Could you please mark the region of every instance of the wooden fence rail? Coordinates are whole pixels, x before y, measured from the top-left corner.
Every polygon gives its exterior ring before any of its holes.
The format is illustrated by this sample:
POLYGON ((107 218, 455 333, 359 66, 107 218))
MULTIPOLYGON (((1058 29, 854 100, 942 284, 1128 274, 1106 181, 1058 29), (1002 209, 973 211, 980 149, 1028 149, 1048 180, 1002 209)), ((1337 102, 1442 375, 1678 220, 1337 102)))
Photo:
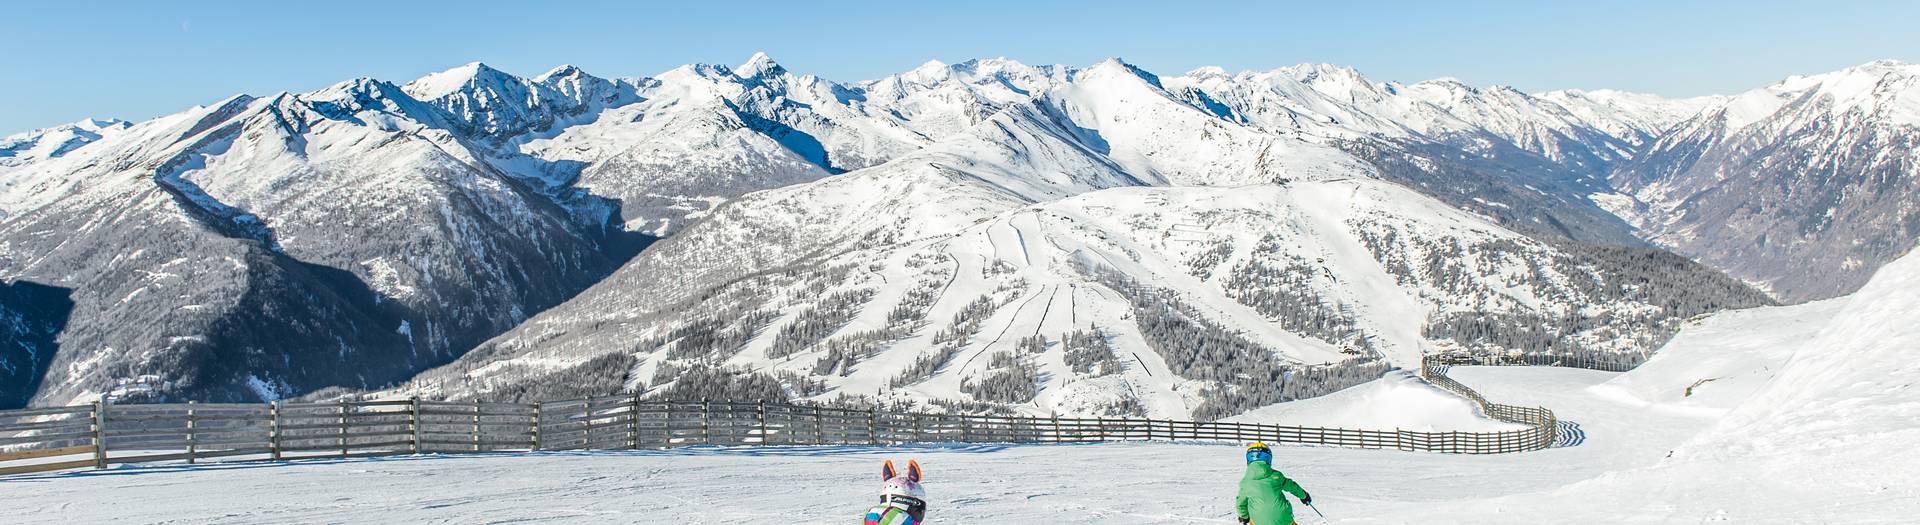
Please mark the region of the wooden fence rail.
POLYGON ((1525 425, 1525 429, 1489 432, 1437 432, 1370 430, 1133 418, 1075 418, 909 413, 757 402, 650 400, 628 394, 523 404, 403 400, 319 403, 91 405, 0 411, 0 475, 160 461, 255 460, 361 457, 397 454, 663 448, 693 445, 879 445, 948 442, 981 443, 1058 443, 1195 440, 1261 441, 1276 444, 1472 454, 1513 453, 1551 447, 1557 427, 1553 413, 1545 409, 1491 403, 1475 391, 1445 376, 1445 363, 1426 362, 1420 374, 1431 383, 1472 400, 1490 418, 1525 425))

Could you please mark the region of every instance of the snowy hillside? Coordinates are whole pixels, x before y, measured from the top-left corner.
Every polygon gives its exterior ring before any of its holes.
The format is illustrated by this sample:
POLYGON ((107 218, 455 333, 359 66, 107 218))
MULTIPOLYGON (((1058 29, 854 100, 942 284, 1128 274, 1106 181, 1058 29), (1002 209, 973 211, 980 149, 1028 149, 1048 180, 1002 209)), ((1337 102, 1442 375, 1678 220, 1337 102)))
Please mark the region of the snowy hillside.
MULTIPOLYGON (((1792 350, 1789 359, 1767 362, 1763 369, 1729 371, 1770 375, 1761 385, 1730 376, 1752 392, 1729 410, 1715 426, 1672 452, 1671 458, 1647 470, 1593 483, 1604 490, 1649 491, 1693 499, 1696 505, 1739 506, 1748 512, 1787 515, 1802 510, 1800 502, 1813 502, 1820 510, 1811 514, 1823 519, 1876 514, 1920 501, 1913 488, 1920 485, 1920 453, 1910 445, 1920 434, 1912 416, 1920 406, 1920 393, 1913 390, 1911 378, 1919 372, 1911 355, 1920 334, 1920 257, 1907 255, 1883 267, 1860 291, 1843 298, 1793 308, 1800 320, 1815 320, 1809 337, 1781 337, 1741 345, 1743 353, 1783 346, 1792 350), (1748 480, 1754 492, 1797 494, 1793 501, 1748 501, 1733 494, 1704 490, 1691 481, 1709 476, 1748 480), (1831 312, 1824 322, 1812 312, 1831 312)), ((1762 333, 1791 336, 1786 330, 1754 327, 1762 333)), ((1701 374, 1699 379, 1716 379, 1729 376, 1701 374)))

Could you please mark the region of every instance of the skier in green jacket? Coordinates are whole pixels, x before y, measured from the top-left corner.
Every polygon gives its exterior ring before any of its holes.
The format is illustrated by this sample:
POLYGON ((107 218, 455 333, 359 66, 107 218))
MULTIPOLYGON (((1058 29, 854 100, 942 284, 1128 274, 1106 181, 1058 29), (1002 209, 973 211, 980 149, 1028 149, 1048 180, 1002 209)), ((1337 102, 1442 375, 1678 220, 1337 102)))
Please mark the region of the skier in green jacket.
POLYGON ((1257 442, 1247 446, 1246 457, 1248 464, 1246 472, 1240 482, 1236 502, 1239 523, 1254 525, 1295 525, 1292 506, 1281 492, 1291 493, 1300 500, 1302 504, 1311 505, 1312 497, 1298 484, 1271 467, 1272 453, 1265 444, 1257 442))

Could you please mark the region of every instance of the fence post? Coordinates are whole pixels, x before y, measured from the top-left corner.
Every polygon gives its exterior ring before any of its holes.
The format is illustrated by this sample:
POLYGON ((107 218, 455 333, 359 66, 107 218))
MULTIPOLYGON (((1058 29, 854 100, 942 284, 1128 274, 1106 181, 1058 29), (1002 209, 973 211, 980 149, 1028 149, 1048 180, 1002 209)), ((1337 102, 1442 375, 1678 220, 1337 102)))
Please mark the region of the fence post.
POLYGON ((482 450, 481 439, 481 418, 480 414, 481 410, 480 401, 476 400, 472 402, 474 409, 472 420, 472 446, 473 452, 478 452, 482 450))
POLYGON ((701 430, 702 440, 704 444, 713 444, 711 433, 710 420, 711 409, 710 400, 702 399, 701 422, 701 430))
POLYGON ((592 450, 593 413, 591 401, 591 396, 583 397, 584 423, 583 450, 592 450))
POLYGON ((768 424, 767 419, 766 404, 764 400, 760 400, 757 405, 757 413, 760 439, 759 443, 763 445, 769 444, 768 424))
POLYGON ((877 432, 877 407, 869 409, 868 428, 868 436, 871 445, 879 445, 879 438, 877 432))
POLYGON ((963 414, 957 416, 960 419, 962 435, 961 442, 966 443, 972 443, 970 423, 971 416, 963 414))
POLYGON ((276 400, 271 402, 269 406, 270 425, 269 434, 269 450, 271 459, 276 460, 282 459, 280 426, 281 428, 280 408, 281 402, 276 400))
POLYGON ((824 444, 823 434, 824 430, 823 423, 823 416, 820 408, 816 406, 812 408, 815 430, 814 437, 815 445, 820 445, 824 444))
POLYGON ((186 434, 185 438, 187 447, 187 464, 196 464, 196 455, 197 451, 195 431, 196 426, 195 417, 195 401, 187 401, 186 418, 186 434))
POLYGON ((421 453, 424 449, 423 444, 423 433, 420 400, 417 395, 410 398, 409 422, 412 434, 412 452, 417 455, 421 453))
POLYGON ((103 395, 101 400, 93 402, 95 455, 95 466, 99 469, 107 468, 106 412, 108 408, 107 397, 103 395))
POLYGON ((923 434, 923 429, 922 414, 916 412, 912 414, 913 420, 913 436, 912 440, 915 442, 926 442, 927 440, 923 434))
POLYGON ((633 449, 638 450, 641 444, 640 421, 640 394, 636 392, 632 394, 629 409, 629 413, 632 437, 633 449))
POLYGON ((538 451, 542 449, 541 440, 541 432, 542 404, 536 401, 533 405, 533 414, 531 426, 531 451, 538 451))
POLYGON ((341 449, 341 456, 344 458, 350 454, 348 415, 351 408, 348 402, 343 399, 339 403, 340 414, 338 419, 339 429, 339 438, 341 449))
POLYGON ((1061 442, 1063 437, 1058 416, 1056 415, 1052 416, 1053 436, 1053 441, 1057 443, 1061 442))

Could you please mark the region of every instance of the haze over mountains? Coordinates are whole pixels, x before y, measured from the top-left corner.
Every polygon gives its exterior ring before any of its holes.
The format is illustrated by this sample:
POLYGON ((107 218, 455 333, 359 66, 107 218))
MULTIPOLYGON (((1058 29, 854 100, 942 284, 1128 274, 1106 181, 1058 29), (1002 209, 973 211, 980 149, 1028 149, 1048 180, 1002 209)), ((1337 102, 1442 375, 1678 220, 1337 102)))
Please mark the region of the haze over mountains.
POLYGON ((1684 318, 1772 302, 1742 279, 1790 301, 1845 294, 1915 241, 1913 66, 1882 61, 1733 96, 1682 100, 1608 91, 1530 94, 1444 79, 1410 84, 1371 81, 1353 70, 1317 64, 1235 74, 1208 68, 1165 78, 1114 59, 1078 69, 993 59, 929 65, 877 80, 845 84, 789 71, 762 54, 736 67, 692 64, 649 78, 600 78, 566 65, 527 79, 473 63, 402 84, 360 78, 309 93, 234 98, 143 123, 92 121, 0 139, 0 274, 8 278, 4 405, 55 404, 98 397, 240 401, 369 390, 452 397, 539 398, 632 388, 655 394, 940 403, 946 409, 1216 417, 1360 383, 1437 350, 1633 358, 1658 346, 1684 318))

